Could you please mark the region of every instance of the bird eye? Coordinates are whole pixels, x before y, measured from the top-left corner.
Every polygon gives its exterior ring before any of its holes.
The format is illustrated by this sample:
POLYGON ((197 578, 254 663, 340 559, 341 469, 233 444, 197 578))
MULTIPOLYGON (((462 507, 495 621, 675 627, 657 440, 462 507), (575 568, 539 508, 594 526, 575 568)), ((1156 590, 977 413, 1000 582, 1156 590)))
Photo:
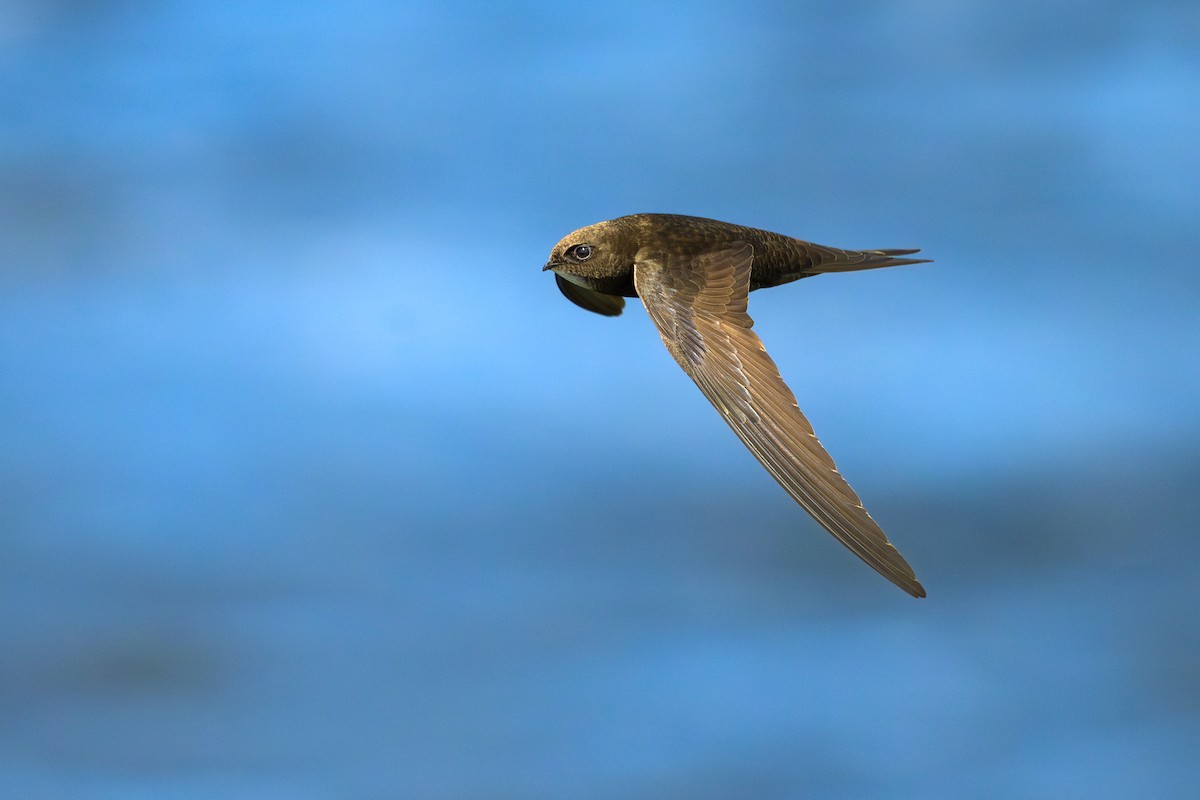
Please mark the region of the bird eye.
POLYGON ((579 244, 569 249, 571 254, 577 261, 584 261, 591 257, 593 250, 592 246, 587 244, 579 244))

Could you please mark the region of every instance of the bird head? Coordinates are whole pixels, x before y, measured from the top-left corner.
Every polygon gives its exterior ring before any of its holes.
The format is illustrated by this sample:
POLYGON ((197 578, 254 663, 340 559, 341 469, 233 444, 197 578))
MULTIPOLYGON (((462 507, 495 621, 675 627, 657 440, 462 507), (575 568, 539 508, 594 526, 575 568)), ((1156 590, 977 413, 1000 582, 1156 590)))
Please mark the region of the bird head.
POLYGON ((619 276, 631 272, 636 254, 623 246, 625 239, 619 227, 608 221, 578 229, 562 239, 555 245, 543 270, 552 270, 565 277, 574 276, 597 279, 619 276))

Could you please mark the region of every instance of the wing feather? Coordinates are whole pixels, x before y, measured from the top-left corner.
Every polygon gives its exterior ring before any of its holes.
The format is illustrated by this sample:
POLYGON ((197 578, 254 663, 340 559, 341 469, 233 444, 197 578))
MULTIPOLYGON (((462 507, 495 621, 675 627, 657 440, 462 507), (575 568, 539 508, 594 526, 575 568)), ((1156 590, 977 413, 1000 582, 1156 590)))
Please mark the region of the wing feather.
POLYGON ((746 314, 753 250, 748 242, 686 259, 653 252, 640 253, 634 267, 635 287, 671 354, 763 466, 804 509, 857 556, 905 591, 920 598, 926 594, 913 571, 866 510, 858 496, 840 474, 831 456, 821 445, 758 336, 751 329, 754 321, 746 314))

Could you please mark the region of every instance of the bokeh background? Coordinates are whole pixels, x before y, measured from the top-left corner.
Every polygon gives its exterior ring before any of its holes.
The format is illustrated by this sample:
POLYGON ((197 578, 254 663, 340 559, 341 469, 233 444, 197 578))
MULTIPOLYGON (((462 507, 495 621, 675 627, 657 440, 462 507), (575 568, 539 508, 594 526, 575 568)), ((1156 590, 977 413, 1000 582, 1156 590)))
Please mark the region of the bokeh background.
POLYGON ((1200 6, 1190 0, 651 3, 92 2, 4 0, 0 23, 0 795, 16 798, 1173 798, 1194 797, 1200 774, 1200 413, 1200 6), (924 602, 907 598, 820 531, 755 463, 668 356, 639 305, 614 321, 572 307, 540 269, 553 242, 576 227, 638 210, 710 215, 844 247, 922 247, 935 265, 813 279, 751 297, 758 329, 829 449, 930 590, 924 602))

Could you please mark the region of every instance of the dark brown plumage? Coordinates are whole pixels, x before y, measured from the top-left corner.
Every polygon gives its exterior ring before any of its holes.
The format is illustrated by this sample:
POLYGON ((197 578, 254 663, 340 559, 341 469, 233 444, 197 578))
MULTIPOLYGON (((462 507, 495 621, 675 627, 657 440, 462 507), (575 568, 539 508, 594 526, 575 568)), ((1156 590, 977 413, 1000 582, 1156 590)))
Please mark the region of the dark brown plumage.
POLYGON ((927 262, 906 257, 917 250, 838 250, 766 231, 702 218, 656 214, 637 214, 591 225, 574 232, 556 244, 544 269, 553 270, 561 292, 578 306, 608 316, 620 315, 626 297, 640 297, 672 356, 700 388, 755 457, 800 505, 855 554, 905 591, 920 598, 926 594, 911 568, 868 513, 820 443, 755 332, 747 310, 748 292, 827 272, 844 272, 927 262))

